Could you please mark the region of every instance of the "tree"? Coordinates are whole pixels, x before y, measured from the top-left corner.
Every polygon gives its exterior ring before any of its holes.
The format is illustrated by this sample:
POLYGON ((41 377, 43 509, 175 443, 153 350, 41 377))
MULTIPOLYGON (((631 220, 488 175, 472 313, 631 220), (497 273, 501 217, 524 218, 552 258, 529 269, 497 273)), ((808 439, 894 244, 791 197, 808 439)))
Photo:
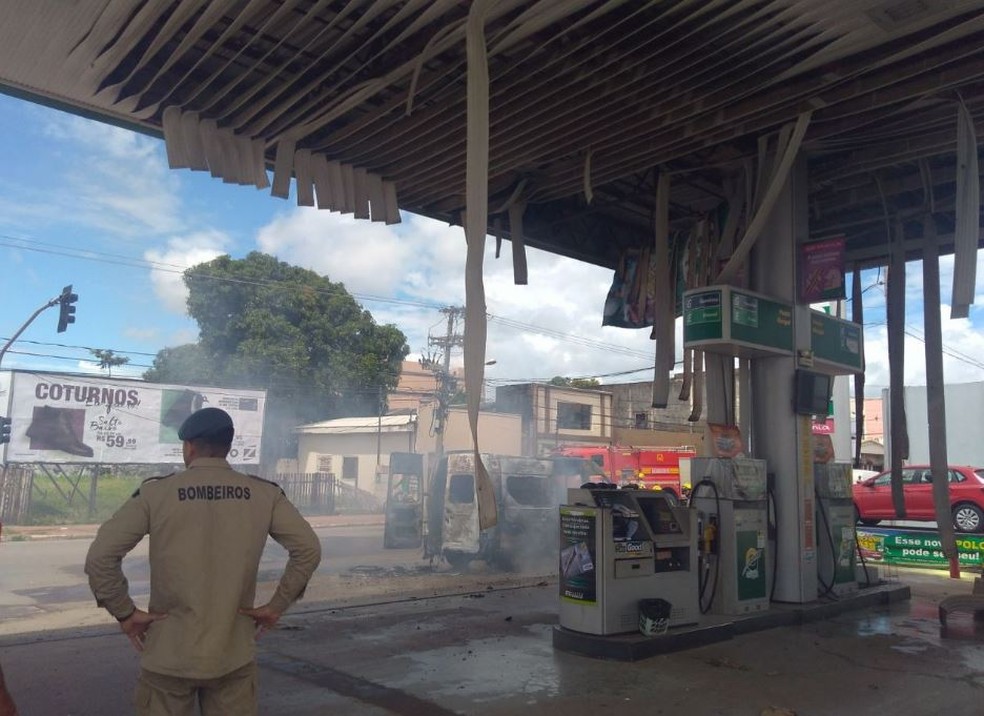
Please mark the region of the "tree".
POLYGON ((225 255, 185 271, 184 280, 189 290, 188 311, 200 328, 199 343, 161 350, 144 377, 153 381, 267 389, 267 435, 278 434, 273 451, 278 458, 289 451, 291 429, 299 424, 338 417, 378 414, 380 394, 388 394, 398 383, 402 361, 409 351, 404 334, 393 325, 378 325, 368 311, 362 309, 340 283, 256 251, 241 260, 225 255))
POLYGON ((89 349, 91 354, 95 357, 101 370, 107 370, 110 378, 112 375, 112 368, 121 366, 129 363, 130 359, 129 357, 118 355, 112 350, 94 349, 89 349))
POLYGON ((559 376, 554 376, 549 382, 550 385, 562 387, 568 387, 584 389, 598 388, 601 384, 596 378, 574 378, 559 376))
POLYGON ((183 384, 184 383, 207 385, 214 383, 213 372, 209 359, 201 345, 194 343, 165 348, 158 352, 153 361, 153 366, 143 374, 144 379, 150 382, 183 384))

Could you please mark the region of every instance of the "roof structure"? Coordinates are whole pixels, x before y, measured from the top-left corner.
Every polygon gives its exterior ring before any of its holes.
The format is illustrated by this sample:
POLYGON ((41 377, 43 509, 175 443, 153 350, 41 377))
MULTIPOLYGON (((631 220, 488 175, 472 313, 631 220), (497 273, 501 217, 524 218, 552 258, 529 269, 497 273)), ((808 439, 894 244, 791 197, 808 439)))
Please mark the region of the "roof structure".
MULTIPOLYGON (((651 244, 658 175, 670 175, 669 226, 683 232, 709 214, 749 206, 778 146, 795 137, 809 161, 810 237, 846 235, 848 265, 886 262, 886 215, 898 217, 914 249, 923 234, 925 207, 931 207, 944 252, 953 250, 958 105, 964 104, 980 135, 984 113, 984 0, 475 0, 487 7, 484 29, 489 76, 489 229, 507 238, 523 234, 527 244, 604 266, 615 266, 625 249, 651 244)), ((8 0, 0 27, 0 89, 166 137, 172 166, 209 170, 224 181, 265 186, 263 167, 276 167, 272 193, 286 197, 291 173, 298 175, 297 201, 376 220, 399 221, 398 208, 460 224, 466 203, 467 34, 470 3, 457 0, 8 0)))
POLYGON ((391 415, 347 418, 343 418, 302 425, 294 428, 294 432, 306 434, 347 434, 371 432, 403 432, 411 430, 417 419, 417 415, 391 415))

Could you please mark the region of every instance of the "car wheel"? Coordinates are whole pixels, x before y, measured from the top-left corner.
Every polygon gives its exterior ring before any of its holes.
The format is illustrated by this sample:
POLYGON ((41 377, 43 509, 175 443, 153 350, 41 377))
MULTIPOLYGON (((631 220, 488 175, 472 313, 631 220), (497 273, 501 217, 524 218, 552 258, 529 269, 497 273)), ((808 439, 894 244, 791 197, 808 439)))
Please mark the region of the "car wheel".
POLYGON ((963 503, 956 505, 953 509, 953 520, 954 528, 958 531, 967 533, 974 532, 980 532, 984 526, 984 511, 975 505, 970 503, 963 503))

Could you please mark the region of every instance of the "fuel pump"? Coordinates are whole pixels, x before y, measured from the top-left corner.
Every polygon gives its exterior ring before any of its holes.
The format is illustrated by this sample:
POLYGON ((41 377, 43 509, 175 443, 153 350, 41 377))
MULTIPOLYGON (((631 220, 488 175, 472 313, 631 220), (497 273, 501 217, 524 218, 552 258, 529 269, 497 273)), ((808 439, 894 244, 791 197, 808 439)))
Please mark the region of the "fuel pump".
POLYGON ((855 568, 856 551, 855 516, 852 494, 852 469, 849 463, 814 463, 814 471, 817 511, 817 560, 819 596, 839 596, 858 590, 855 568))
POLYGON ((767 550, 768 521, 767 514, 767 482, 765 461, 747 458, 695 458, 690 462, 694 484, 690 504, 696 508, 699 528, 699 567, 698 594, 701 613, 735 615, 767 610, 769 606, 769 581, 767 550))

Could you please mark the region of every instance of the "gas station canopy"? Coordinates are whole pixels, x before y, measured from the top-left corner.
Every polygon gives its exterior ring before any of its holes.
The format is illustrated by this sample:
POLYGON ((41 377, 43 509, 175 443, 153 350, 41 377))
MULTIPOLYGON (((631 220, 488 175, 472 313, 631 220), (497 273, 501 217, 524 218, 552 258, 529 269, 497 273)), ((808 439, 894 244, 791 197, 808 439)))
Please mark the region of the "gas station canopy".
MULTIPOLYGON (((808 158, 810 237, 846 235, 848 265, 873 265, 887 262, 886 215, 912 221, 903 230, 916 257, 926 206, 932 207, 943 252, 953 251, 958 106, 965 105, 981 133, 984 110, 984 0, 528 0, 491 1, 484 25, 490 82, 489 226, 517 200, 526 205, 522 228, 528 245, 605 266, 614 266, 622 250, 652 243, 654 199, 659 172, 672 174, 669 226, 683 227, 725 203, 733 177, 767 156, 763 140, 811 112, 800 146, 808 158)), ((466 201, 466 23, 472 3, 446 0, 5 0, 0 25, 0 90, 161 136, 168 108, 246 141, 270 168, 284 142, 383 179, 405 210, 460 224, 466 201)))

